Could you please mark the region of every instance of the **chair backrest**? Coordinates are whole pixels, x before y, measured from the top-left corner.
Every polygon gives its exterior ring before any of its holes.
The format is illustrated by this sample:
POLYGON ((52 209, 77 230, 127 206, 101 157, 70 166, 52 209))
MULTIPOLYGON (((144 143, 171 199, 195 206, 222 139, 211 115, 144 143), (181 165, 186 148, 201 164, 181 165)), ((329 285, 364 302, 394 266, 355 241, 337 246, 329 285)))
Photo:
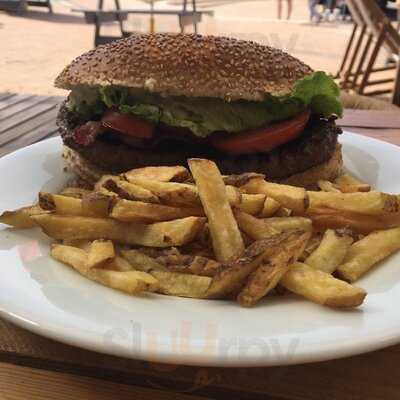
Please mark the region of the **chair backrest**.
POLYGON ((392 25, 390 20, 385 14, 376 1, 377 0, 353 0, 355 3, 360 13, 361 17, 366 24, 369 30, 377 37, 380 33, 384 26, 386 32, 383 44, 391 53, 399 54, 400 50, 400 35, 392 25))
POLYGON ((346 0, 346 4, 349 10, 353 20, 356 24, 360 26, 365 25, 362 15, 355 1, 353 0, 346 0))

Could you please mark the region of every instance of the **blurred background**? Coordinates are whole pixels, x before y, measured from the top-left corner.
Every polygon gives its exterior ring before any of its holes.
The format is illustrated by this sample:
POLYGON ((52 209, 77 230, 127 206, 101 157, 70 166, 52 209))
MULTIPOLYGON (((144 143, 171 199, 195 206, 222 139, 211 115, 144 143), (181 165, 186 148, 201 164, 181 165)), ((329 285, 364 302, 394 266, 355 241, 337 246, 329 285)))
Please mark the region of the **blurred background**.
MULTIPOLYGON (((373 96, 391 99, 396 82, 397 67, 396 38, 392 38, 394 49, 387 45, 386 28, 379 27, 390 23, 397 35, 398 7, 397 2, 366 0, 365 5, 368 9, 368 1, 374 1, 382 11, 382 15, 372 15, 374 20, 385 15, 385 20, 375 27, 369 25, 366 20, 360 21, 345 1, 289 0, 197 0, 194 5, 197 13, 193 14, 193 0, 163 0, 154 2, 135 0, 0 0, 0 92, 29 93, 47 95, 63 95, 62 91, 53 87, 54 78, 74 57, 113 37, 141 32, 178 32, 183 29, 187 32, 193 32, 195 27, 200 34, 223 35, 252 40, 280 48, 296 56, 317 70, 324 70, 336 76, 345 91, 366 92, 365 88, 361 91, 357 87, 364 78, 375 52, 374 65, 384 69, 378 80, 385 81, 373 85, 376 92, 373 96), (364 60, 367 64, 360 66, 359 60, 364 60), (357 75, 358 83, 350 78, 357 75), (378 90, 383 84, 387 90, 378 90), (110 12, 119 8, 119 13, 110 12), (197 22, 194 28, 193 19, 197 22)), ((363 3, 364 0, 350 1, 363 3)))

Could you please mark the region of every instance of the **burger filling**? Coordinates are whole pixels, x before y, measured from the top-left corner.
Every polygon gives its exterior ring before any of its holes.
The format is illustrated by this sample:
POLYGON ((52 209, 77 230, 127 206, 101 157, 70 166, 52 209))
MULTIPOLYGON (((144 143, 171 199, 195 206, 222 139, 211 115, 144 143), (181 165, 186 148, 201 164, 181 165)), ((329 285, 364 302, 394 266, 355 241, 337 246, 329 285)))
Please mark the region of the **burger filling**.
POLYGON ((215 98, 164 97, 135 89, 115 86, 97 87, 76 87, 70 94, 67 106, 71 112, 77 114, 77 120, 83 123, 76 127, 74 135, 76 142, 82 145, 90 145, 100 135, 110 130, 144 142, 151 140, 159 132, 194 136, 199 139, 204 139, 223 152, 234 154, 267 151, 274 147, 292 139, 300 134, 311 115, 328 117, 334 114, 340 115, 342 111, 338 98, 339 89, 332 79, 323 72, 315 72, 297 82, 289 96, 277 97, 266 95, 264 101, 259 102, 242 100, 230 102, 215 98))
MULTIPOLYGON (((122 170, 141 163, 139 159, 143 156, 143 162, 172 164, 182 162, 182 153, 186 157, 200 156, 220 160, 227 168, 222 167, 226 172, 235 171, 235 163, 238 158, 248 164, 263 163, 268 158, 268 170, 274 168, 272 160, 276 159, 277 174, 290 175, 292 168, 297 172, 302 159, 307 160, 302 169, 311 168, 310 163, 324 162, 334 151, 338 131, 332 119, 342 114, 342 109, 338 99, 339 90, 333 79, 322 72, 316 72, 297 81, 290 95, 278 98, 267 94, 262 102, 240 100, 230 102, 215 98, 167 97, 130 88, 114 86, 102 87, 75 87, 59 113, 58 123, 65 143, 96 163, 108 160, 110 165, 103 165, 107 169, 122 170), (287 148, 291 154, 294 146, 299 154, 294 163, 285 154, 287 148), (309 142, 320 148, 310 158, 309 142), (278 170, 283 160, 287 165, 282 171, 278 170), (161 153, 163 160, 156 159, 161 153), (123 146, 130 148, 129 153, 123 146), (107 154, 102 154, 102 147, 107 154)), ((253 165, 253 170, 266 170, 261 166, 253 165)))

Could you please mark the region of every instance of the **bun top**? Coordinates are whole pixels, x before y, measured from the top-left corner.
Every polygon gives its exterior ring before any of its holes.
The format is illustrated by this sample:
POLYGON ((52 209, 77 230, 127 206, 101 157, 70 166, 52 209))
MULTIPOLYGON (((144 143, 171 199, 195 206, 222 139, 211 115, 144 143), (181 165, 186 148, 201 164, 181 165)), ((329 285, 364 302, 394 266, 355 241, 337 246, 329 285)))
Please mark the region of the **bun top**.
POLYGON ((64 69, 56 79, 54 86, 65 89, 71 89, 78 85, 104 86, 113 85, 143 89, 166 96, 209 97, 215 97, 227 100, 237 100, 241 99, 258 101, 263 99, 265 92, 277 96, 288 94, 297 80, 312 72, 311 68, 299 60, 278 49, 253 42, 224 37, 206 36, 191 34, 145 34, 131 36, 96 48, 80 56, 64 69))

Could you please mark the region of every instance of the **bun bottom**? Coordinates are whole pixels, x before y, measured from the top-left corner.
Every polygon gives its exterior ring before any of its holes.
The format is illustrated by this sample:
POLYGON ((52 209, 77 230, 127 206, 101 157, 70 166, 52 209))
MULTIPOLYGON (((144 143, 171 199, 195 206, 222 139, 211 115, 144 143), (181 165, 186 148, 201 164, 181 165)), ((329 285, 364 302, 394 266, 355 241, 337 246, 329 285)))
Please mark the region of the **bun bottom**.
MULTIPOLYGON (((290 176, 276 182, 309 188, 314 188, 319 180, 334 180, 341 172, 343 164, 341 148, 341 144, 337 144, 336 148, 331 158, 325 162, 315 166, 307 170, 290 176)), ((109 174, 111 172, 103 170, 92 164, 81 156, 74 150, 65 145, 62 154, 67 168, 78 176, 82 180, 89 185, 93 185, 101 176, 109 174)), ((245 172, 252 172, 250 171, 242 171, 245 172)))

